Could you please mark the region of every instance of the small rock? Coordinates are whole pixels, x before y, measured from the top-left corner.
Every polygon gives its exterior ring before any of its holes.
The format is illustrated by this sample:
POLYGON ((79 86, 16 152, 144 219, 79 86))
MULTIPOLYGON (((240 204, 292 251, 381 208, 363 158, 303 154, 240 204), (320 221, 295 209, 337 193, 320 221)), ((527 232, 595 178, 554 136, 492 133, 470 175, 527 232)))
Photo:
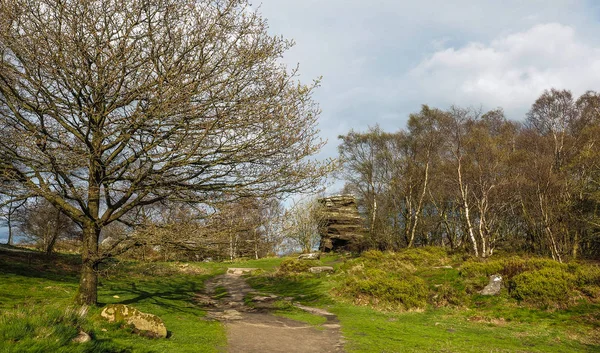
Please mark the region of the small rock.
POLYGON ((498 295, 500 292, 502 288, 502 277, 499 275, 492 275, 488 284, 480 293, 482 295, 498 295))
POLYGON ((162 320, 157 316, 152 314, 144 313, 132 307, 121 304, 110 304, 105 307, 101 313, 101 316, 110 322, 119 321, 123 321, 134 326, 136 330, 141 331, 150 336, 161 338, 167 338, 167 330, 162 320))
POLYGON ((116 299, 121 298, 117 295, 114 295, 113 298, 118 298, 116 299))
POLYGON ((77 343, 85 343, 91 341, 91 336, 85 332, 84 331, 80 331, 76 337, 72 339, 72 342, 77 343))
POLYGON ((330 272, 334 272, 334 268, 329 266, 320 266, 316 267, 313 267, 309 268, 309 272, 317 274, 317 273, 330 272))
POLYGON ((107 332, 108 330, 104 328, 102 328, 101 331, 103 332, 107 332))
POLYGON ((444 265, 446 266, 440 266, 432 267, 435 269, 452 269, 453 267, 449 265, 444 265))
POLYGON ((227 273, 227 274, 240 275, 251 273, 251 272, 259 269, 255 268, 228 268, 227 273))
POLYGON ((206 315, 212 319, 221 320, 239 320, 243 319, 243 318, 240 312, 236 310, 231 309, 229 310, 225 310, 222 312, 210 312, 206 315))
POLYGON ((275 299, 270 296, 255 296, 251 299, 254 301, 259 302, 269 301, 275 299))
POLYGON ((320 253, 309 253, 305 254, 302 254, 298 256, 298 259, 301 260, 316 260, 320 259, 320 253))

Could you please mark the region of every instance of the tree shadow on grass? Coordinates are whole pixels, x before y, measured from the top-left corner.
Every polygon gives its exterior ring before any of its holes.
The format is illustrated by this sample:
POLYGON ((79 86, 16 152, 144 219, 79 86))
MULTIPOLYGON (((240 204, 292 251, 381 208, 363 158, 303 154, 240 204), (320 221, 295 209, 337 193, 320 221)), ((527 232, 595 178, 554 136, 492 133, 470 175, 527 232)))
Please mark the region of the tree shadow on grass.
POLYGON ((99 306, 104 306, 108 304, 117 304, 151 306, 158 306, 164 311, 185 313, 190 314, 198 314, 201 308, 194 303, 194 295, 203 290, 204 282, 212 276, 208 275, 194 276, 186 275, 172 276, 165 278, 156 278, 152 280, 146 280, 134 281, 130 280, 104 281, 101 291, 105 300, 116 294, 119 298, 106 300, 106 302, 99 303, 99 306))
POLYGON ((264 276, 262 277, 253 277, 248 279, 249 284, 257 291, 261 292, 272 293, 286 297, 292 297, 296 301, 311 304, 333 304, 332 299, 327 295, 326 291, 321 288, 323 282, 319 279, 314 277, 305 277, 301 276, 293 277, 271 276, 264 276))
POLYGON ((47 279, 53 281, 73 283, 77 283, 81 264, 81 260, 79 255, 56 254, 47 255, 41 252, 35 251, 19 252, 0 249, 0 275, 5 274, 9 274, 27 277, 47 279))

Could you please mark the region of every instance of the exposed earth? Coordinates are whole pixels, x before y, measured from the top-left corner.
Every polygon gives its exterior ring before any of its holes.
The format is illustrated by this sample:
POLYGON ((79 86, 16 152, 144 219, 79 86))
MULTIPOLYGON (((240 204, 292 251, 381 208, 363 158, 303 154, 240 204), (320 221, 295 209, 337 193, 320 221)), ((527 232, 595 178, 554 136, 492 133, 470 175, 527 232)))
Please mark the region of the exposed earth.
POLYGON ((206 283, 205 293, 198 295, 197 300, 208 309, 208 318, 221 321, 226 325, 227 333, 228 353, 276 353, 280 352, 293 353, 343 353, 343 341, 340 331, 340 326, 335 315, 324 310, 295 304, 296 308, 324 317, 328 320, 323 325, 315 326, 283 317, 272 315, 273 305, 276 301, 292 299, 279 297, 263 293, 256 293, 247 283, 243 276, 247 269, 229 269, 227 274, 217 276, 206 283))

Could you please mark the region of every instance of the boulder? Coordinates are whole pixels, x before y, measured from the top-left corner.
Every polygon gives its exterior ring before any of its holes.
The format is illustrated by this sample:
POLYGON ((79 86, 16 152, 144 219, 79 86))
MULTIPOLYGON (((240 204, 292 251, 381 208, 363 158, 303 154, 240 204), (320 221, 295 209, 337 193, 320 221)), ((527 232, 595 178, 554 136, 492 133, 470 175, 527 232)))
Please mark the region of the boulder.
POLYGON ((316 267, 313 267, 309 268, 309 272, 314 273, 316 274, 326 272, 330 272, 328 273, 334 272, 334 268, 329 266, 320 266, 316 267))
POLYGON ((499 275, 491 275, 490 278, 488 285, 481 291, 480 292, 481 295, 498 295, 500 292, 502 288, 502 277, 499 275))
POLYGON ((72 339, 72 342, 77 343, 85 343, 91 341, 91 336, 87 333, 83 331, 80 331, 76 337, 72 339))
POLYGON ((324 198, 318 200, 322 207, 321 216, 323 223, 320 232, 321 241, 319 250, 322 252, 330 252, 334 251, 338 252, 353 251, 359 246, 365 233, 364 223, 359 213, 355 197, 351 195, 337 195, 324 198))
POLYGON ((302 254, 298 256, 298 259, 301 260, 316 260, 320 259, 320 253, 309 253, 305 254, 302 254))
POLYGON ((132 327, 144 334, 152 337, 163 338, 167 338, 167 330, 162 320, 157 316, 152 314, 144 313, 132 307, 121 304, 110 304, 105 307, 101 313, 101 316, 109 321, 109 322, 122 321, 134 326, 132 327))
POLYGON ((250 274, 253 270, 254 271, 258 270, 258 268, 228 268, 227 273, 227 274, 238 275, 250 274))

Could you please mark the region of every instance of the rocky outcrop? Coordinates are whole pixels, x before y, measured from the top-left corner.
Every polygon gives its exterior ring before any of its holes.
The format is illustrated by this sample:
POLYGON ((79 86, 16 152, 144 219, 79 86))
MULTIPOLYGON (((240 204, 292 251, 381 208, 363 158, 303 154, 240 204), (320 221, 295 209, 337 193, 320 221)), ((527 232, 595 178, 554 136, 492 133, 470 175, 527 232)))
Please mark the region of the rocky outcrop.
POLYGON ((320 233, 321 238, 320 249, 321 252, 341 251, 347 251, 356 250, 356 247, 362 240, 365 230, 363 226, 363 221, 358 211, 356 200, 353 195, 337 195, 319 199, 319 202, 322 206, 322 214, 323 226, 320 233))
POLYGON ((141 334, 152 337, 163 338, 167 338, 167 330, 163 322, 159 317, 152 314, 144 313, 136 309, 126 305, 120 304, 110 304, 105 307, 101 313, 101 316, 109 321, 109 322, 122 321, 134 326, 135 330, 139 331, 141 334))
POLYGON ((254 271, 258 270, 258 268, 228 268, 227 270, 227 274, 238 275, 243 275, 252 273, 254 271))
POLYGON ((488 285, 479 293, 482 295, 498 295, 500 292, 502 288, 502 277, 499 275, 491 275, 490 278, 488 285))
POLYGON ((302 254, 298 256, 298 259, 301 260, 319 260, 321 254, 319 253, 305 253, 307 254, 302 254))

